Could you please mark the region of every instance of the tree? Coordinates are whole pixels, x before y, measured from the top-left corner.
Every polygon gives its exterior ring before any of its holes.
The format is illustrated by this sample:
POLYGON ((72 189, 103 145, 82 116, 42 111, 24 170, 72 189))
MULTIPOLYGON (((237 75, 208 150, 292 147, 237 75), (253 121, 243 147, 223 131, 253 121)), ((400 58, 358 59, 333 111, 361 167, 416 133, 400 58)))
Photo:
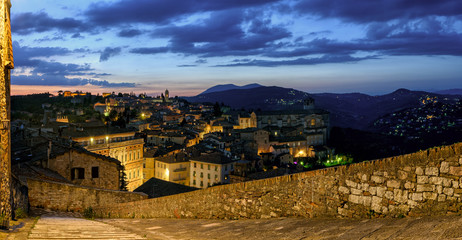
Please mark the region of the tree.
POLYGON ((213 108, 213 115, 216 117, 220 117, 222 114, 221 108, 218 102, 216 102, 213 108))
POLYGON ((112 109, 109 114, 109 120, 112 121, 116 121, 118 117, 118 114, 116 110, 112 109))
POLYGON ((125 171, 125 167, 122 165, 121 164, 121 168, 119 176, 119 184, 120 182, 119 190, 124 191, 128 191, 127 186, 127 179, 125 171))

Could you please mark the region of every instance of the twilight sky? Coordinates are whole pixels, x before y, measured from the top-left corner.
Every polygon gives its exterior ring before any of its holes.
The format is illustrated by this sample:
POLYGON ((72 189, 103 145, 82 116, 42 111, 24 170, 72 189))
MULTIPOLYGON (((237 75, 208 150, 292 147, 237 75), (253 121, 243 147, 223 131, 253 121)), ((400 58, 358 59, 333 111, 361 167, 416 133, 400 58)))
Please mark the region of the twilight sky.
POLYGON ((438 90, 462 87, 462 0, 196 0, 111 0, 107 1, 85 0, 12 0, 12 25, 15 66, 12 78, 12 94, 21 94, 63 90, 100 92, 145 92, 151 95, 158 95, 168 87, 171 95, 196 95, 212 85, 231 83, 242 85, 252 83, 289 87, 308 92, 362 92, 372 94, 384 94, 402 87, 417 90, 438 90))

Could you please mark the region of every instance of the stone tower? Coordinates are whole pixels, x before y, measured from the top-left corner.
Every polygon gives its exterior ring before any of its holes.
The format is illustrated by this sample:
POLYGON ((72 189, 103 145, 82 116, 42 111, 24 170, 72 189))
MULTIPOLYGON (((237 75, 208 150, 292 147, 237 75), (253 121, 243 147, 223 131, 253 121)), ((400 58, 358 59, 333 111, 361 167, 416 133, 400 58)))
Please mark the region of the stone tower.
POLYGON ((168 100, 169 98, 169 92, 167 88, 165 91, 165 99, 168 100))
POLYGON ((0 0, 0 29, 1 33, 0 38, 0 62, 1 66, 0 77, 0 147, 0 228, 8 229, 12 211, 11 206, 11 163, 10 116, 10 70, 14 67, 11 35, 10 18, 10 11, 11 5, 10 0, 0 0))

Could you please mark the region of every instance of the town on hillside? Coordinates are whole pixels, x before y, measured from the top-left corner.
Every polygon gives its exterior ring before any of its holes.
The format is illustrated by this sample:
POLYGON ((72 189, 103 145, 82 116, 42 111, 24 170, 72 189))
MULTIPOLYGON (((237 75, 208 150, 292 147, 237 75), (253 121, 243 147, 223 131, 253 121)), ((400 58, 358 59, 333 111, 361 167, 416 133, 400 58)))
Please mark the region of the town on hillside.
POLYGON ((143 192, 152 197, 162 196, 220 185, 284 175, 337 164, 345 164, 350 160, 334 155, 334 150, 326 146, 329 135, 329 112, 315 107, 314 99, 307 98, 299 109, 264 111, 236 110, 219 103, 192 103, 177 97, 172 97, 166 89, 160 96, 150 97, 145 94, 121 93, 106 93, 95 95, 90 93, 61 91, 56 97, 47 93, 24 96, 14 96, 12 102, 12 167, 13 177, 20 179, 31 177, 95 188, 143 192))

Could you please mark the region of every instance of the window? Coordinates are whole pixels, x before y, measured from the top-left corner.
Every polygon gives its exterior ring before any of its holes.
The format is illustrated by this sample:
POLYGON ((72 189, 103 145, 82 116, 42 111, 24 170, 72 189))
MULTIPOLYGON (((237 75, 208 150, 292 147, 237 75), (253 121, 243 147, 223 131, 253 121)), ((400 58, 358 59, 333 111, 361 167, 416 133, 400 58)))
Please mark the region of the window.
POLYGON ((203 169, 203 164, 201 164, 201 169, 203 169))
POLYGON ((203 181, 201 181, 200 186, 203 187, 203 181))
POLYGON ((194 168, 196 168, 196 163, 194 161, 194 168))
POLYGON ((225 165, 225 171, 227 171, 227 165, 225 165))
POLYGON ((218 175, 215 175, 215 180, 217 183, 218 179, 218 175))
POLYGON ((96 167, 92 167, 91 171, 92 175, 92 178, 99 178, 99 168, 97 165, 96 167))
POLYGON ((78 179, 84 179, 85 177, 84 178, 85 169, 83 168, 72 168, 71 171, 71 180, 78 179))
POLYGON ((200 175, 201 178, 203 178, 203 172, 201 172, 200 175))
POLYGON ((193 177, 196 177, 196 171, 193 171, 193 177))
POLYGON ((315 119, 311 119, 311 123, 310 121, 311 126, 315 126, 316 124, 316 120, 315 119))
POLYGON ((194 178, 193 183, 193 185, 196 185, 196 180, 194 178))
POLYGON ((210 173, 208 173, 208 179, 210 179, 210 173))
POLYGON ((208 170, 212 169, 210 167, 212 166, 208 165, 208 170))
POLYGON ((215 166, 215 171, 218 171, 218 166, 215 166))

